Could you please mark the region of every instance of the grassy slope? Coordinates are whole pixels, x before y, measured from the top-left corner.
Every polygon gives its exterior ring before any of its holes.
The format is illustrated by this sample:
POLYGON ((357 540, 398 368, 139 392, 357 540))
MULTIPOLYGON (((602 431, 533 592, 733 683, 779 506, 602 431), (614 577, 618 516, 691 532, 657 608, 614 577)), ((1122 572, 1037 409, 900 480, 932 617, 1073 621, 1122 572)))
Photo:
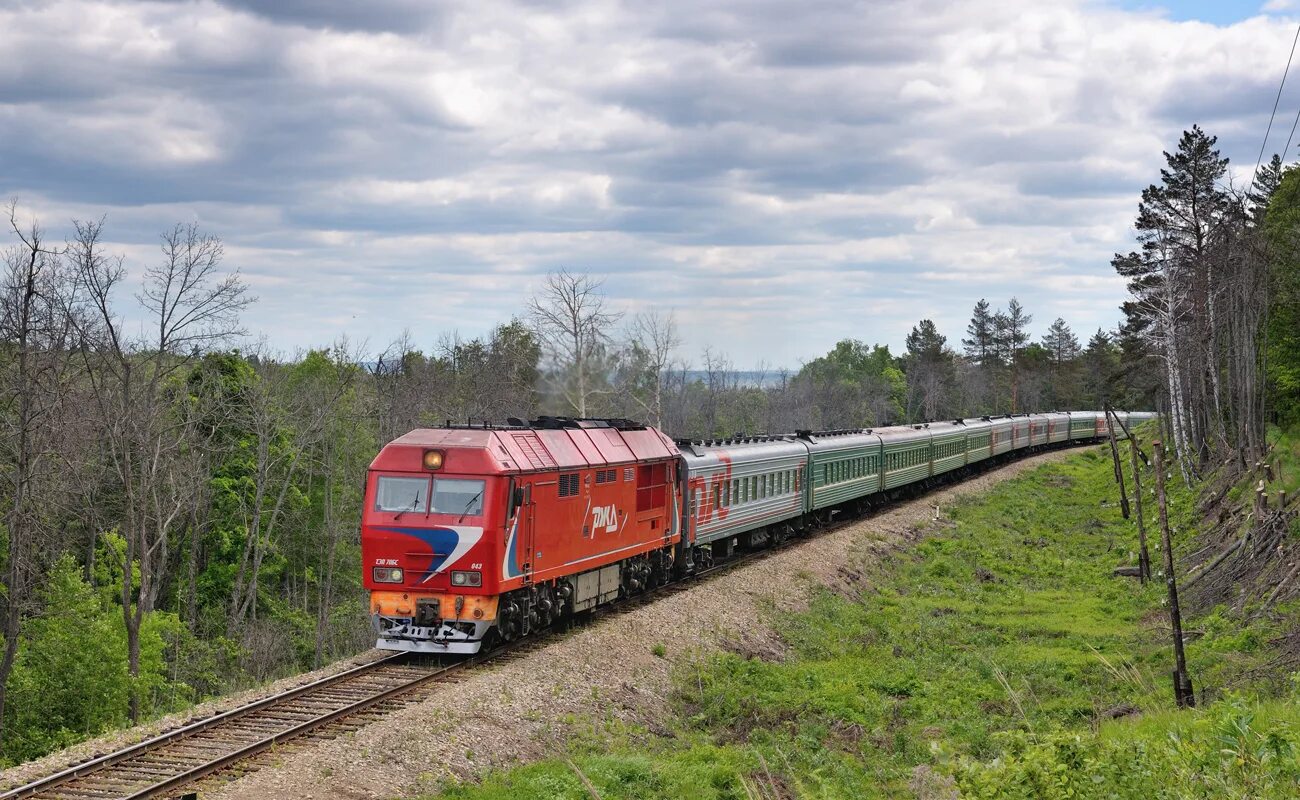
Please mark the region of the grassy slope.
MULTIPOLYGON (((1001 485, 982 498, 961 504, 916 547, 874 570, 863 595, 847 597, 823 591, 807 612, 781 620, 790 651, 782 662, 715 653, 680 666, 678 723, 667 737, 643 731, 598 729, 556 759, 490 775, 482 784, 449 788, 445 797, 485 799, 523 796, 669 798, 952 796, 958 785, 965 795, 995 797, 1290 797, 1299 771, 1289 747, 1300 714, 1286 701, 1258 704, 1230 696, 1205 712, 1174 712, 1170 707, 1168 631, 1159 624, 1163 584, 1144 587, 1109 574, 1114 565, 1131 562, 1136 530, 1103 501, 1115 494, 1108 455, 1096 447, 1001 485)), ((1204 630, 1188 647, 1197 687, 1215 687, 1264 661, 1267 630, 1246 630, 1215 616, 1189 623, 1204 630)), ((1190 532, 1191 497, 1181 489, 1172 518, 1179 531, 1190 532)))

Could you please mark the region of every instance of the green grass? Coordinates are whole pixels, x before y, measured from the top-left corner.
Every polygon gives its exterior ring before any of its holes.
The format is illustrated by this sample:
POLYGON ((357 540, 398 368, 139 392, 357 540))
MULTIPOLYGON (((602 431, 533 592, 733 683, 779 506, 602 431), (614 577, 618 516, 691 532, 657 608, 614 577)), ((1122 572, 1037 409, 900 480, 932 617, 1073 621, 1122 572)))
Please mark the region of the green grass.
MULTIPOLYGON (((449 788, 442 797, 480 800, 525 796, 590 798, 587 782, 603 798, 747 798, 791 793, 803 797, 887 797, 924 795, 953 780, 971 797, 1268 797, 1299 775, 1291 745, 1300 715, 1287 703, 1261 704, 1232 695, 1204 713, 1172 711, 1168 635, 1159 624, 1163 581, 1143 587, 1131 579, 1111 577, 1113 566, 1135 562, 1136 528, 1108 504, 1116 497, 1108 454, 1096 447, 1002 484, 991 492, 947 510, 952 523, 935 527, 921 543, 874 568, 863 594, 817 593, 807 611, 773 620, 790 647, 784 661, 761 661, 731 653, 707 654, 677 666, 677 721, 667 736, 627 729, 571 744, 565 757, 491 774, 481 783, 449 788), (1107 721, 1136 710, 1142 714, 1129 720, 1107 721)), ((1231 677, 1266 664, 1269 633, 1214 614, 1193 622, 1200 634, 1188 647, 1197 688, 1215 688, 1231 677)), ((1171 519, 1182 540, 1194 535, 1192 492, 1174 481, 1171 519)))

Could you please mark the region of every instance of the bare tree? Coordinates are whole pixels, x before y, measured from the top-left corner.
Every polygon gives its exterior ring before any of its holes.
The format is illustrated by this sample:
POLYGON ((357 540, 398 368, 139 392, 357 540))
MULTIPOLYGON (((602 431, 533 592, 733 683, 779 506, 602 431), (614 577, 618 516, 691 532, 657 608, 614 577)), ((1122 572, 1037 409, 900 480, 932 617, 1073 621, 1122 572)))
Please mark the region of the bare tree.
POLYGON ((551 362, 554 383, 568 407, 579 417, 587 416, 590 401, 595 395, 609 393, 599 378, 612 327, 621 319, 621 314, 608 309, 600 291, 603 281, 584 274, 561 270, 548 274, 540 290, 529 301, 529 314, 533 328, 551 362))
POLYGON ((653 309, 638 313, 633 319, 629 333, 629 347, 642 355, 641 359, 649 386, 649 398, 644 400, 634 394, 633 399, 649 416, 652 423, 657 427, 662 426, 663 414, 663 398, 666 375, 673 353, 681 343, 673 313, 653 309))
POLYGON ((48 247, 38 223, 19 224, 16 201, 8 209, 10 227, 20 243, 4 254, 0 288, 0 343, 5 355, 0 381, 0 454, 9 502, 4 514, 7 542, 3 624, 4 650, 0 660, 0 732, 2 736, 7 683, 15 661, 23 617, 29 610, 35 575, 40 574, 36 544, 49 517, 42 513, 41 480, 55 459, 58 411, 68 398, 71 333, 69 310, 76 302, 70 294, 61 250, 48 247))
POLYGON ((377 396, 375 411, 380 437, 383 441, 389 441, 416 427, 424 409, 422 398, 428 398, 431 393, 421 391, 424 357, 416 348, 409 330, 404 331, 376 357, 370 368, 374 390, 377 396))
MULTIPOLYGON (((125 541, 120 596, 128 646, 128 671, 135 678, 140 671, 140 628, 144 615, 154 609, 163 584, 170 538, 196 494, 197 460, 187 457, 185 444, 194 434, 194 420, 167 401, 164 390, 169 379, 203 351, 239 333, 238 315, 252 300, 237 272, 222 273, 223 245, 217 237, 202 234, 196 225, 178 225, 162 235, 162 259, 145 271, 138 300, 146 315, 141 335, 131 337, 113 307, 114 297, 125 276, 121 258, 105 255, 101 243, 103 222, 75 222, 76 234, 68 253, 93 314, 81 325, 81 348, 98 412, 105 457, 123 494, 121 533, 125 541), (133 564, 138 568, 139 582, 135 580, 133 564)), ((133 687, 130 697, 130 719, 138 719, 141 699, 133 687)))

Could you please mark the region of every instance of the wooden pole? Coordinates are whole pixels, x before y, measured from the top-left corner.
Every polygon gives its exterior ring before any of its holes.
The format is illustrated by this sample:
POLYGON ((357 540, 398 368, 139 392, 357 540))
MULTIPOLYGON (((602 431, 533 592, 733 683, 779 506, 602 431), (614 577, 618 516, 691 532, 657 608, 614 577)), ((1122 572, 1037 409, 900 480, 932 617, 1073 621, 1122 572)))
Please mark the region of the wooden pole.
POLYGON ((1113 463, 1116 481, 1119 487, 1122 516, 1126 520, 1130 518, 1130 508, 1125 486, 1124 477, 1112 420, 1113 414, 1107 405, 1106 416, 1107 428, 1113 459, 1113 463))
POLYGON ((1150 560, 1145 528, 1142 489, 1138 456, 1139 448, 1137 439, 1130 433, 1129 438, 1130 446, 1131 464, 1134 486, 1134 500, 1139 536, 1139 573, 1140 581, 1144 583, 1151 578, 1150 560))
POLYGON ((1191 681, 1187 672, 1179 602, 1178 598, 1170 530, 1168 521, 1163 443, 1157 440, 1153 445, 1156 475, 1157 496, 1164 554, 1166 583, 1167 587, 1175 658, 1175 669, 1173 674, 1175 699, 1178 707, 1195 707, 1195 697, 1191 681))
MULTIPOLYGON (((1113 415, 1115 419, 1124 431, 1126 436, 1131 441, 1133 441, 1133 436, 1131 431, 1125 422, 1119 418, 1111 408, 1109 413, 1113 415)), ((1139 449, 1137 452, 1138 457, 1140 457, 1144 465, 1149 467, 1151 463, 1145 453, 1139 449)))

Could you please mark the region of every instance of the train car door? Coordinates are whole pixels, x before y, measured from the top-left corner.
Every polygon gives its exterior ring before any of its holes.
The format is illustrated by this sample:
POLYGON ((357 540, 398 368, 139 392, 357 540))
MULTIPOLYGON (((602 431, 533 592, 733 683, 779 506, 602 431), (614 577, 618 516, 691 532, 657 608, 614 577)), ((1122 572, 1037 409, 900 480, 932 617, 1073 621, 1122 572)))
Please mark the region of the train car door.
POLYGON ((534 497, 534 485, 531 481, 523 487, 524 499, 521 510, 521 542, 523 546, 521 567, 524 585, 530 585, 532 581, 533 568, 536 555, 536 503, 534 497))

